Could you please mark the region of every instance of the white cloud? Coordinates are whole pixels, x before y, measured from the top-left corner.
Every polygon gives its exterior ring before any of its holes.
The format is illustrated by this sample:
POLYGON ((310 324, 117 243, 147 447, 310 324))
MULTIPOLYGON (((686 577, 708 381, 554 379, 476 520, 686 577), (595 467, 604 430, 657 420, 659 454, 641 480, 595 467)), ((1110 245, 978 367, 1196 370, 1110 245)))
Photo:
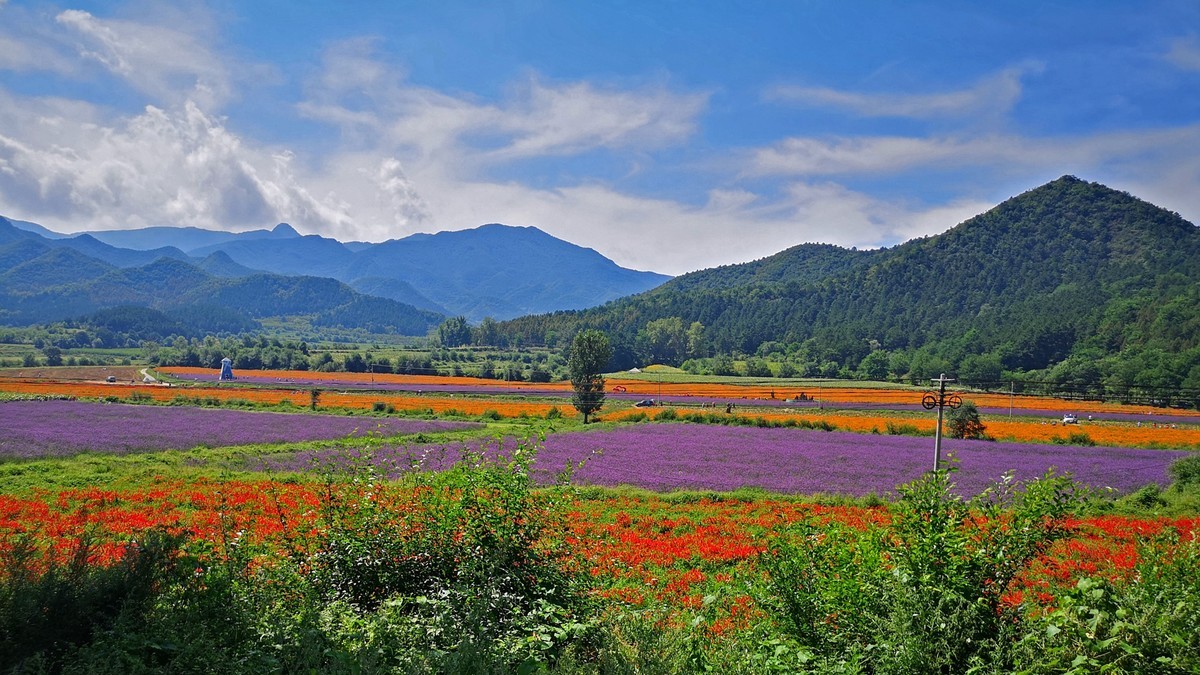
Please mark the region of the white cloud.
POLYGON ((756 150, 750 154, 747 171, 753 175, 780 175, 813 176, 889 174, 927 168, 987 167, 1013 169, 1041 169, 1054 167, 1085 172, 1104 166, 1153 161, 1161 164, 1194 155, 1200 150, 1200 124, 1182 127, 1142 131, 1108 132, 1084 136, 1037 138, 1015 135, 919 137, 844 137, 829 139, 789 138, 773 146, 756 150))
MULTIPOLYGON (((624 265, 673 273, 759 258, 809 240, 872 248, 942 231, 994 205, 998 196, 983 188, 935 203, 877 197, 852 188, 858 180, 960 169, 983 175, 982 184, 1025 185, 1067 173, 1119 187, 1186 214, 1200 214, 1200 126, 1034 138, 1010 132, 787 138, 716 159, 702 150, 695 166, 674 168, 699 182, 696 202, 632 193, 590 176, 587 159, 617 160, 656 169, 657 149, 682 147, 696 135, 710 93, 675 89, 664 82, 625 87, 588 81, 555 82, 531 72, 492 100, 412 83, 404 67, 380 58, 376 39, 357 39, 331 45, 298 100, 282 102, 281 109, 340 130, 341 137, 307 155, 304 146, 258 143, 217 112, 238 95, 245 76, 220 46, 218 26, 146 16, 116 21, 69 9, 42 24, 0 22, 0 69, 121 78, 153 104, 125 116, 85 101, 19 96, 0 88, 0 211, 66 231, 170 224, 235 230, 288 221, 301 230, 346 239, 383 240, 422 231, 468 228, 489 222, 536 226, 556 236, 599 250, 624 265), (525 182, 524 165, 547 158, 570 170, 536 188, 525 182)), ((930 94, 865 93, 813 87, 778 87, 770 93, 777 100, 850 111, 857 115, 949 120, 968 126, 1009 113, 1022 95, 1022 78, 1033 65, 1000 71, 964 89, 930 94)), ((1193 38, 1176 42, 1168 58, 1185 68, 1199 49, 1193 38)), ((3 6, 5 18, 20 8, 3 6)))
MULTIPOLYGON (((345 234, 354 232, 352 209, 334 196, 314 196, 307 187, 308 179, 293 174, 288 153, 248 145, 191 101, 175 111, 148 106, 140 115, 104 122, 93 108, 20 100, 17 108, 27 114, 6 116, 5 134, 0 134, 0 202, 15 213, 67 231, 160 225, 195 226, 222 229, 258 227, 282 220, 293 220, 302 228, 345 234)), ((398 169, 392 166, 391 184, 380 187, 394 190, 398 169)), ((15 101, 7 94, 0 96, 0 103, 15 101)))
POLYGON ((1200 72, 1200 39, 1193 35, 1185 38, 1179 38, 1173 41, 1169 50, 1165 56, 1166 60, 1179 68, 1187 71, 1200 72))
POLYGON ((72 74, 78 70, 77 59, 72 53, 70 46, 60 33, 45 22, 37 20, 33 12, 24 7, 10 7, 0 4, 3 14, 0 20, 0 71, 33 72, 72 74))
POLYGON ((819 87, 807 87, 795 85, 781 85, 768 90, 765 96, 768 100, 784 101, 802 105, 839 108, 867 117, 901 117, 922 119, 951 117, 956 118, 981 115, 991 117, 1002 115, 1008 112, 1020 98, 1022 91, 1021 77, 1028 71, 1040 69, 1035 65, 1007 69, 984 79, 972 87, 961 90, 927 94, 862 93, 819 87))
POLYGON ((598 148, 617 148, 635 146, 643 149, 664 147, 683 141, 695 131, 695 117, 703 110, 707 100, 706 94, 676 94, 661 88, 632 91, 603 90, 585 82, 556 87, 543 85, 535 79, 519 89, 512 104, 499 112, 494 121, 497 130, 511 134, 511 143, 487 155, 491 160, 539 156, 572 154, 598 148))
POLYGON ((375 41, 359 39, 340 43, 325 51, 323 71, 309 84, 308 98, 297 105, 301 115, 339 126, 351 139, 389 152, 400 150, 415 153, 410 162, 434 162, 454 171, 534 157, 569 156, 598 149, 657 148, 682 142, 696 130, 695 119, 707 105, 708 93, 674 93, 662 85, 633 90, 600 87, 588 81, 546 85, 534 74, 510 90, 503 101, 483 102, 407 83, 403 69, 387 65, 374 58, 375 41))
POLYGON ((175 28, 126 20, 102 19, 82 10, 66 10, 56 16, 55 21, 76 36, 79 56, 98 63, 140 91, 168 104, 179 104, 191 99, 207 109, 227 102, 233 92, 232 79, 229 69, 220 57, 207 46, 205 38, 175 28))

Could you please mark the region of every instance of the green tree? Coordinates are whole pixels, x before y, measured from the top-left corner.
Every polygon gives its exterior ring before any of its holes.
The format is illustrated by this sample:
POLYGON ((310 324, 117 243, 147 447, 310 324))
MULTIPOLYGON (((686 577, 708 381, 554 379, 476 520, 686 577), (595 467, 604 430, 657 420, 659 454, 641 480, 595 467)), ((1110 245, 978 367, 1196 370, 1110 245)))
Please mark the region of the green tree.
POLYGON ((859 365, 858 372, 862 379, 877 381, 885 380, 888 374, 890 365, 890 357, 888 351, 881 349, 873 351, 863 358, 859 365))
POLYGON ((950 437, 961 439, 983 439, 986 428, 981 419, 976 405, 971 401, 965 401, 959 408, 950 410, 948 417, 948 433, 950 437))
POLYGON ((465 317, 461 316, 448 318, 438 326, 438 339, 442 346, 449 347, 457 347, 470 344, 472 340, 472 331, 465 317))
POLYGON ((51 366, 59 366, 63 365, 62 352, 57 346, 46 346, 43 350, 46 360, 46 365, 51 366))
POLYGON ((693 321, 687 330, 686 335, 686 343, 687 353, 689 357, 696 358, 703 356, 705 346, 704 339, 704 325, 698 321, 693 321))
POLYGON ((600 409, 604 399, 604 379, 602 373, 612 354, 612 349, 607 335, 597 330, 585 330, 576 335, 572 343, 568 360, 568 368, 574 392, 571 403, 584 417, 584 424, 588 422, 589 416, 600 409))
MULTIPOLYGON (((682 321, 677 315, 648 322, 645 327, 636 334, 636 352, 645 364, 662 364, 678 366, 683 359, 688 345, 688 332, 684 329, 682 321)), ((702 327, 699 332, 702 336, 702 327)))
POLYGON ((485 317, 477 327, 472 332, 472 337, 473 343, 477 346, 502 346, 502 341, 497 321, 490 317, 485 317))

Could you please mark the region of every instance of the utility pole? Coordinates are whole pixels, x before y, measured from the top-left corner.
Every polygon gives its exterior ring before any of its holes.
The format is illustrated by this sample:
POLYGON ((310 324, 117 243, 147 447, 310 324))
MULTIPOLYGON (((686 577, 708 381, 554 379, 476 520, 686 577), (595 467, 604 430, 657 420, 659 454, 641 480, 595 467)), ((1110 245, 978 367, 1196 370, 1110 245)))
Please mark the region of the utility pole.
POLYGON ((935 448, 933 470, 937 471, 940 467, 943 416, 945 406, 957 410, 962 404, 962 397, 956 393, 946 394, 946 383, 955 382, 955 379, 946 377, 944 372, 937 378, 931 379, 931 383, 938 386, 938 393, 926 393, 922 400, 922 406, 929 411, 936 407, 938 411, 937 424, 935 432, 935 448))

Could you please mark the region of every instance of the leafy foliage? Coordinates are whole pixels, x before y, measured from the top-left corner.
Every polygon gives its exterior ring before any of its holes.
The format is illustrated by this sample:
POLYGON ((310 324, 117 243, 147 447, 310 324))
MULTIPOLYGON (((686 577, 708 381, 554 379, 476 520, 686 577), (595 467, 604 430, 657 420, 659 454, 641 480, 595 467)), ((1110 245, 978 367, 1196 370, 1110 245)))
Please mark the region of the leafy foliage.
POLYGON ((986 427, 982 421, 977 406, 971 401, 964 401, 960 407, 952 409, 948 412, 947 428, 950 437, 961 439, 981 439, 985 437, 986 427))
POLYGON ((862 372, 873 377, 881 373, 882 357, 889 356, 887 372, 917 380, 964 369, 976 383, 999 379, 1003 372, 1034 371, 1068 363, 1061 372, 1046 373, 1057 381, 1200 388, 1200 306, 1200 230, 1178 216, 1118 191, 1067 176, 1011 199, 945 233, 879 251, 863 252, 805 245, 759 261, 685 275, 651 291, 590 310, 526 317, 502 324, 503 330, 529 343, 541 343, 548 334, 569 335, 587 328, 608 332, 617 355, 626 354, 651 322, 671 317, 703 323, 706 353, 755 353, 772 344, 785 345, 788 357, 802 362, 801 375, 854 375, 868 356, 882 351, 862 372))
POLYGON ((1000 603, 1011 582, 1065 532, 1063 518, 1080 505, 1070 481, 1049 476, 1019 488, 1009 480, 967 502, 953 494, 947 471, 938 471, 902 488, 893 527, 859 532, 851 528, 805 525, 793 536, 778 538, 762 559, 772 582, 767 603, 775 608, 797 640, 824 658, 828 668, 859 668, 875 672, 910 673, 966 672, 972 667, 1004 670, 1012 639, 1009 629, 1017 617, 1000 603))
POLYGON ((583 331, 577 335, 573 341, 568 360, 568 368, 573 389, 572 404, 584 417, 585 425, 589 416, 600 409, 605 398, 603 371, 612 354, 607 336, 598 331, 583 331))

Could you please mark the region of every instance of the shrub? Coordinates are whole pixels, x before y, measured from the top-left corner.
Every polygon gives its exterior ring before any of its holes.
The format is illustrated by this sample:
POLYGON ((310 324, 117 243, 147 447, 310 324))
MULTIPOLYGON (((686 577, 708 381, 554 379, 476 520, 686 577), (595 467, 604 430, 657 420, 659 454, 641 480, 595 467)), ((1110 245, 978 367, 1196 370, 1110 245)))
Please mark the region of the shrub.
POLYGON ((674 408, 669 408, 659 411, 654 417, 654 421, 673 421, 678 419, 678 414, 674 408))
POLYGON ((94 550, 87 535, 79 537, 64 561, 60 562, 53 550, 42 549, 32 544, 32 537, 19 538, 0 555, 0 671, 24 671, 27 664, 37 664, 30 670, 54 670, 78 649, 121 622, 131 626, 139 625, 164 583, 175 576, 182 537, 151 530, 132 543, 121 560, 108 566, 89 562, 94 550))
POLYGON ((1000 602, 1012 581, 1065 532, 1065 517, 1082 502, 1069 480, 1048 476, 1020 487, 1007 480, 967 502, 954 494, 947 471, 938 471, 901 488, 892 526, 859 532, 850 527, 816 522, 800 525, 797 531, 773 541, 762 559, 771 583, 763 604, 773 610, 800 643, 814 647, 826 662, 815 670, 850 670, 872 672, 953 672, 1009 670, 1004 660, 1010 655, 1011 628, 1020 618, 1000 602))
POLYGON ((887 420, 885 429, 889 435, 918 436, 925 436, 930 434, 922 430, 914 424, 906 423, 895 423, 887 420))
POLYGON ((481 414, 481 418, 495 421, 503 419, 503 415, 496 410, 492 409, 488 409, 481 414))
POLYGON ((1051 439, 1055 444, 1062 445, 1091 446, 1096 446, 1095 442, 1086 432, 1072 432, 1065 438, 1056 436, 1051 439))
POLYGON ((557 406, 553 406, 546 412, 546 418, 549 420, 553 420, 560 419, 562 415, 561 410, 557 406))
POLYGON ((1168 528, 1161 536, 1138 545, 1135 568, 1128 582, 1117 586, 1105 579, 1082 577, 1074 587, 1056 595, 1051 611, 1034 614, 1016 647, 1015 665, 1024 672, 1042 673, 1061 672, 1200 673, 1200 607, 1200 544, 1195 538, 1182 542, 1178 532, 1168 528))
POLYGON ((595 630, 583 580, 566 570, 568 551, 563 544, 549 544, 545 532, 563 523, 557 493, 536 489, 529 472, 534 453, 531 447, 517 446, 508 461, 490 460, 469 450, 449 472, 406 474, 402 492, 380 485, 368 460, 348 477, 329 476, 320 549, 299 564, 310 573, 317 600, 344 605, 348 611, 340 620, 345 630, 334 636, 344 649, 382 659, 381 670, 494 671, 515 669, 522 664, 544 663, 595 630), (450 668, 446 658, 468 660, 450 668))
POLYGON ((1200 486, 1200 453, 1194 453, 1172 462, 1168 470, 1172 480, 1172 488, 1178 491, 1194 487, 1200 486))
POLYGON ((981 419, 976 405, 971 401, 964 401, 960 407, 952 409, 948 416, 947 431, 950 438, 967 439, 984 439, 986 428, 981 419))

